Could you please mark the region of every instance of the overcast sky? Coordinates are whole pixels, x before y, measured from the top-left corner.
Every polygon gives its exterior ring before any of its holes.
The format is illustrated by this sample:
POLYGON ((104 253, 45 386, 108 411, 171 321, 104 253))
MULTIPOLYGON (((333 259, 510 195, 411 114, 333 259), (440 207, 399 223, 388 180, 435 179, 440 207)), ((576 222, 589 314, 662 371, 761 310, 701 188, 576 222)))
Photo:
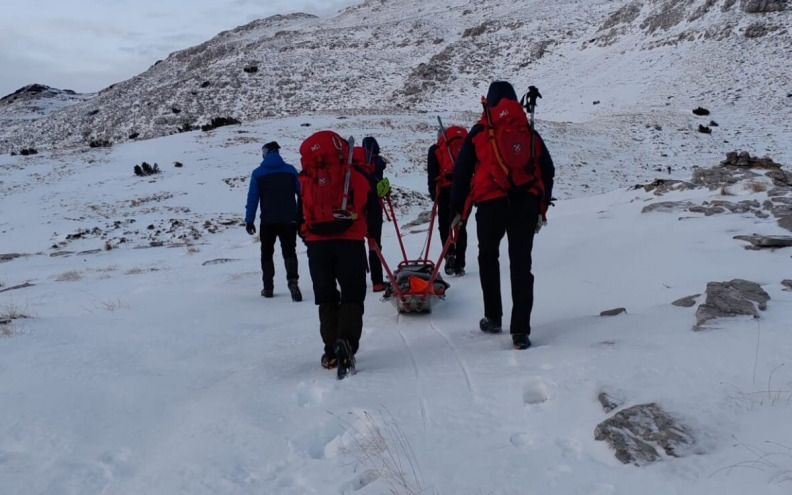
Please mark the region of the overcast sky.
POLYGON ((141 73, 158 60, 165 58, 169 53, 201 43, 221 32, 269 15, 302 12, 326 15, 363 0, 0 0, 0 98, 32 82, 80 92, 93 92, 141 73))

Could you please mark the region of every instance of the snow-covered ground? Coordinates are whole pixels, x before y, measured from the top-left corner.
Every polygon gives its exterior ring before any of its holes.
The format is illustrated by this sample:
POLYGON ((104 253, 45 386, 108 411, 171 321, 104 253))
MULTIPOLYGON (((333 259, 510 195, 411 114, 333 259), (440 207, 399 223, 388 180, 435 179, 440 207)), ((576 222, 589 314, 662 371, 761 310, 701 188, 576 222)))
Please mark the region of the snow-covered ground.
MULTIPOLYGON (((559 165, 559 201, 535 243, 536 299, 531 350, 514 351, 507 336, 482 335, 476 325, 483 312, 476 260, 475 221, 471 221, 467 276, 452 280, 447 299, 430 315, 398 315, 393 307, 368 293, 357 375, 341 382, 318 365, 322 350, 304 247, 298 246, 304 303, 289 300, 278 253, 275 299, 260 298, 259 246, 240 226, 249 174, 259 161, 260 143, 277 138, 285 160, 298 165, 297 144, 314 130, 329 128, 360 137, 371 131, 392 163, 389 175, 397 189, 423 191, 424 150, 432 143, 434 116, 337 118, 313 115, 177 135, 100 150, 65 150, 26 157, 0 156, 0 252, 24 255, 0 264, 0 316, 27 316, 2 327, 0 342, 0 494, 380 494, 392 489, 385 469, 376 474, 370 460, 401 459, 407 481, 418 479, 424 494, 788 494, 792 488, 792 340, 792 295, 779 282, 789 277, 789 250, 747 251, 734 234, 783 234, 773 218, 734 214, 640 213, 643 206, 658 200, 767 199, 762 187, 734 186, 728 192, 701 190, 670 193, 662 198, 623 186, 653 178, 653 170, 623 166, 607 150, 621 130, 599 123, 599 138, 584 127, 548 123, 542 128, 559 165), (621 464, 606 443, 594 440, 594 427, 608 417, 596 399, 603 389, 630 405, 655 402, 689 426, 697 443, 690 453, 642 467, 621 464), (736 279, 758 281, 772 298, 759 319, 716 320, 707 331, 694 332, 695 309, 670 306, 679 297, 703 292, 708 282, 736 279), (600 173, 579 173, 571 157, 589 150, 602 153, 600 173), (160 164, 161 175, 134 177, 132 167, 144 161, 160 164), (628 313, 608 318, 598 313, 621 305, 628 313)), ((723 153, 713 149, 679 155, 685 165, 715 166, 723 153)), ((425 226, 409 230, 404 238, 409 253, 416 256, 424 242, 425 226)), ((400 252, 392 229, 386 227, 383 241, 386 258, 396 263, 400 252)), ((502 250, 505 311, 510 311, 506 243, 502 250)), ((411 220, 429 203, 402 206, 399 222, 411 220)), ((667 144, 681 150, 689 137, 673 135, 667 144)))

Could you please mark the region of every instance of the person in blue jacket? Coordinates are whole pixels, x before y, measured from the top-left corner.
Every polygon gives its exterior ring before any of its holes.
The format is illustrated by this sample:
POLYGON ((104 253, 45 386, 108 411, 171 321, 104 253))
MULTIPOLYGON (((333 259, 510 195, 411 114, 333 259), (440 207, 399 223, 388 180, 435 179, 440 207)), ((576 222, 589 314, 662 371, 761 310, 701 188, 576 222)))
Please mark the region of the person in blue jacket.
POLYGON ((274 276, 275 270, 273 260, 275 241, 279 240, 284 261, 289 290, 293 301, 302 301, 302 296, 298 283, 299 276, 296 252, 296 242, 300 204, 300 190, 297 172, 293 166, 284 162, 279 153, 280 146, 273 140, 262 147, 263 162, 252 172, 247 199, 245 222, 247 234, 256 235, 255 218, 258 206, 261 210, 260 220, 261 263, 263 286, 261 295, 270 299, 274 294, 274 276))

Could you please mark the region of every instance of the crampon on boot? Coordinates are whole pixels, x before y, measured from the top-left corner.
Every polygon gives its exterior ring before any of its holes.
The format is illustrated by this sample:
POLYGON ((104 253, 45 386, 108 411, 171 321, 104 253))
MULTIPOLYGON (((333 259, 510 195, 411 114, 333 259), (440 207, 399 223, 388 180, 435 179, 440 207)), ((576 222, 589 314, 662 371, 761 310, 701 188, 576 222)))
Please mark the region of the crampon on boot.
POLYGON ((340 381, 348 376, 355 374, 355 359, 351 347, 347 341, 338 339, 335 344, 335 351, 337 359, 337 377, 340 381))

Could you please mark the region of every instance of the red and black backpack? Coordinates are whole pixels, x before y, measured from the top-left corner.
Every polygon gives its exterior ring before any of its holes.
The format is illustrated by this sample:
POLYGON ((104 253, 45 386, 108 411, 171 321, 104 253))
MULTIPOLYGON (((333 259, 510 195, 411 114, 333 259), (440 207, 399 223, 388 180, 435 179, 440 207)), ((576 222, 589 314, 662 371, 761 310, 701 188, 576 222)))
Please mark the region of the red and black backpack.
POLYGON ((476 170, 474 180, 473 200, 480 201, 504 195, 506 191, 516 187, 524 187, 541 197, 543 190, 539 160, 541 152, 541 144, 538 137, 529 126, 527 115, 518 101, 504 98, 495 107, 487 107, 486 98, 481 98, 485 110, 479 123, 485 129, 474 137, 474 142, 479 163, 476 170))
POLYGON ((342 233, 350 227, 358 217, 351 177, 352 157, 349 142, 333 131, 320 131, 305 139, 300 148, 302 170, 299 175, 304 220, 306 229, 313 234, 322 235, 332 235, 342 233))
POLYGON ((451 186, 453 179, 453 174, 454 164, 458 156, 465 138, 468 133, 466 129, 458 126, 451 126, 445 130, 445 135, 440 135, 436 144, 435 154, 439 165, 438 176, 436 179, 438 189, 444 187, 451 186))

